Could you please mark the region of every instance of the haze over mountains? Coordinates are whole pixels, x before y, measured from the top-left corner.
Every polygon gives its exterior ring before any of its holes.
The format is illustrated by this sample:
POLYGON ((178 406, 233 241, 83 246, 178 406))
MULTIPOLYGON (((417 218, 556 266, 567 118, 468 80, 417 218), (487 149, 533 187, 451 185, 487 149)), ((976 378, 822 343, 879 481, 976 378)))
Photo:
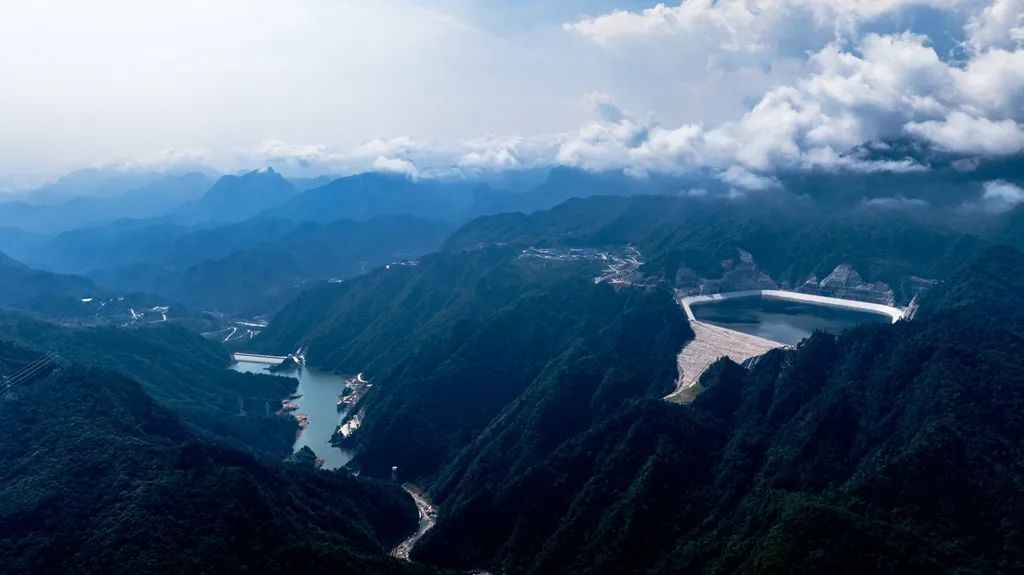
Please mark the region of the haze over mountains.
POLYGON ((289 2, 59 0, 0 5, 0 127, 0 573, 312 573, 476 575, 1024 573, 1024 0, 690 0, 658 5, 641 0, 289 2))
MULTIPOLYGON (((1012 414, 1022 386, 1016 297, 1024 249, 1019 154, 971 162, 900 141, 856 150, 854 154, 910 154, 931 169, 896 174, 781 172, 767 189, 740 191, 707 174, 646 176, 555 167, 546 173, 472 180, 369 173, 298 185, 271 168, 220 177, 203 191, 152 213, 61 230, 9 229, 1 236, 0 299, 5 364, 11 373, 33 373, 0 399, 8 416, 0 447, 16 463, 1 501, 9 563, 45 572, 73 560, 87 571, 181 563, 173 554, 205 542, 190 564, 235 570, 324 570, 343 565, 348 572, 437 572, 482 569, 506 573, 779 572, 837 570, 866 558, 882 572, 1015 570, 1024 564, 1015 526, 1024 502, 1016 444, 1024 431, 1012 414), (697 399, 689 406, 666 403, 678 376, 677 355, 696 335, 675 299, 685 293, 783 289, 915 308, 914 320, 814 337, 741 366, 723 358, 701 377, 697 399), (291 451, 300 423, 280 408, 296 390, 292 378, 228 371, 233 349, 277 355, 303 349, 309 369, 365 376, 373 386, 360 393, 323 449, 349 449, 354 459, 341 471, 310 471, 318 453, 291 451), (66 477, 96 466, 133 469, 129 477, 94 470, 94 488, 62 506, 75 512, 53 530, 24 519, 46 513, 66 477), (396 485, 413 482, 437 507, 437 525, 412 542, 412 565, 385 556, 414 529, 415 505, 396 485), (161 535, 120 525, 168 521, 170 500, 176 527, 161 535), (61 389, 88 398, 50 415, 61 389), (58 539, 74 541, 74 552, 54 552, 58 539)), ((58 222, 69 204, 107 201, 93 190, 85 198, 33 207, 58 222)))

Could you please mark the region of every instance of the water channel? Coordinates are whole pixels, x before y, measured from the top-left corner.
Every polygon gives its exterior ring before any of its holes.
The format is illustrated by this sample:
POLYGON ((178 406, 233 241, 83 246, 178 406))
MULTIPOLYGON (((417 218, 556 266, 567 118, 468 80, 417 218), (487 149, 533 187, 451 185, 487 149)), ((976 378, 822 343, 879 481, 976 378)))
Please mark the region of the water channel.
MULTIPOLYGON (((292 449, 296 452, 306 445, 320 458, 324 460, 323 469, 340 469, 353 458, 350 452, 331 446, 330 440, 343 417, 347 415, 348 408, 339 411, 337 405, 339 397, 345 387, 345 378, 336 374, 321 371, 307 367, 303 367, 296 370, 272 374, 284 377, 291 377, 297 380, 296 394, 302 395, 290 401, 298 407, 292 411, 297 417, 305 415, 308 423, 298 436, 292 449)), ((265 363, 235 362, 230 369, 244 373, 270 374, 265 363)))

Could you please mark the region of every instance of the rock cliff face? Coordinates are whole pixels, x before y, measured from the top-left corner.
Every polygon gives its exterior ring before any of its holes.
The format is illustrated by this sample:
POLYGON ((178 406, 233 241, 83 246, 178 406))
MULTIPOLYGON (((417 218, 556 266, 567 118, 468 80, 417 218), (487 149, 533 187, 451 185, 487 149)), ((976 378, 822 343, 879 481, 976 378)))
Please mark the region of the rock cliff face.
POLYGON ((722 277, 713 279, 700 277, 694 270, 683 267, 677 272, 674 287, 687 295, 709 294, 736 291, 764 289, 779 289, 779 284, 758 267, 750 253, 738 249, 738 257, 721 261, 722 277))
MULTIPOLYGON (((750 254, 738 249, 737 257, 721 261, 722 275, 718 278, 701 277, 695 270, 685 267, 679 268, 672 285, 680 295, 697 295, 761 289, 790 289, 797 292, 890 305, 907 302, 898 302, 893 287, 882 281, 867 282, 850 264, 840 264, 824 278, 811 275, 799 285, 777 281, 762 270, 750 254)), ((902 292, 915 296, 935 285, 935 281, 914 276, 909 276, 901 280, 902 292)))
POLYGON ((820 281, 812 274, 796 291, 804 293, 890 305, 895 305, 895 294, 891 287, 882 282, 866 282, 853 267, 848 264, 840 264, 829 275, 820 281))

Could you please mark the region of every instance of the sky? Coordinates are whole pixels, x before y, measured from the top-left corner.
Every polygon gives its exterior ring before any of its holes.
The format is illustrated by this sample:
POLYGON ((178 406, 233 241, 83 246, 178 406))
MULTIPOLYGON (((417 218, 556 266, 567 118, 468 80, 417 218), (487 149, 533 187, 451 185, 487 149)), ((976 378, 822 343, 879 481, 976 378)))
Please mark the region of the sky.
POLYGON ((863 141, 912 136, 935 147, 967 155, 1001 155, 1024 149, 1024 0, 694 0, 664 4, 626 0, 503 1, 483 0, 91 0, 0 2, 0 185, 55 177, 71 170, 93 166, 159 169, 193 165, 230 172, 270 165, 289 175, 342 174, 374 169, 405 172, 415 177, 559 164, 594 170, 621 169, 636 175, 709 168, 737 186, 771 187, 775 170, 817 167, 860 170, 921 169, 909 162, 867 163, 842 154, 863 141))

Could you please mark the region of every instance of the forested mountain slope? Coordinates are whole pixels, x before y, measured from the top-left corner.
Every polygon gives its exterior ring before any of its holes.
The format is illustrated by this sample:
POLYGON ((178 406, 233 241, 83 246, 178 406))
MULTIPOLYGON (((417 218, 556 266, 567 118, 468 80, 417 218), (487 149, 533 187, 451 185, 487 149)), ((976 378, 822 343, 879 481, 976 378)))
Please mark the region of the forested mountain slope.
POLYGON ((277 415, 281 400, 294 391, 294 380, 266 375, 243 374, 227 370, 231 359, 223 346, 179 326, 163 325, 133 329, 112 327, 66 328, 20 315, 5 313, 0 315, 0 338, 39 353, 54 352, 67 360, 84 365, 108 368, 127 375, 140 382, 148 393, 206 435, 223 443, 278 461, 289 455, 297 427, 294 418, 277 415))
MULTIPOLYGON (((68 366, 23 383, 0 400, 0 458, 5 462, 0 471, 0 562, 5 572, 118 573, 168 572, 273 573, 411 573, 419 570, 383 556, 386 551, 416 524, 416 511, 410 498, 396 487, 310 469, 269 467, 251 456, 199 440, 166 409, 156 405, 135 382, 109 371, 68 366)), ((14 368, 27 352, 0 343, 3 371, 14 368)))
POLYGON ((414 265, 386 267, 350 282, 309 290, 282 311, 256 343, 268 351, 308 345, 307 360, 316 366, 346 373, 364 372, 375 387, 355 409, 364 413, 359 431, 346 442, 359 450, 355 461, 369 474, 388 474, 397 465, 403 478, 426 478, 451 459, 504 409, 528 394, 542 397, 553 417, 548 441, 556 441, 566 428, 586 427, 594 415, 611 411, 628 397, 661 396, 670 391, 675 379, 673 357, 691 333, 683 315, 665 290, 619 289, 592 281, 604 262, 527 258, 517 250, 495 246, 469 252, 433 254, 414 265))
POLYGON ((732 269, 722 262, 738 261, 738 250, 751 254, 754 267, 741 281, 748 283, 766 281, 795 290, 812 276, 821 281, 842 264, 850 265, 867 282, 883 282, 894 291, 895 302, 905 304, 921 289, 919 279, 942 279, 992 241, 980 235, 953 230, 937 219, 900 211, 851 209, 827 216, 815 201, 768 195, 756 199, 729 201, 720 199, 660 196, 615 197, 570 200, 553 209, 532 214, 505 214, 479 218, 464 225, 446 243, 445 250, 456 251, 483 244, 503 242, 519 246, 560 246, 567 247, 635 245, 646 262, 640 271, 682 287, 699 284, 701 280, 727 281, 732 269), (759 280, 759 272, 768 276, 759 280))
POLYGON ((226 225, 188 227, 161 221, 122 222, 107 226, 67 232, 19 247, 35 266, 87 275, 109 291, 122 294, 145 291, 198 309, 238 313, 267 313, 311 281, 350 277, 386 263, 414 258, 438 248, 454 227, 448 223, 405 216, 383 216, 364 221, 341 220, 322 223, 300 222, 269 216, 226 225))
POLYGON ((29 300, 43 295, 75 297, 79 298, 96 296, 101 291, 89 279, 76 276, 57 274, 31 268, 26 265, 0 253, 0 307, 25 307, 29 300))
POLYGON ((1024 303, 1024 255, 999 247, 926 296, 918 319, 889 326, 865 326, 836 337, 819 333, 792 351, 772 351, 747 371, 724 359, 701 381, 707 390, 689 407, 642 399, 549 450, 531 449, 515 458, 526 465, 494 465, 506 424, 530 421, 531 407, 523 401, 507 409, 435 482, 431 491, 441 510, 440 521, 413 552, 422 561, 519 573, 676 573, 793 572, 970 573, 1015 572, 1024 568, 1024 548, 1019 544, 1024 514, 1024 341, 1019 310, 1024 303))
POLYGON ((280 306, 310 282, 353 277, 380 265, 416 258, 439 247, 453 227, 448 223, 402 216, 382 217, 363 222, 343 220, 326 223, 297 223, 285 220, 264 220, 262 226, 256 226, 257 220, 224 228, 199 231, 180 238, 167 255, 127 266, 96 271, 92 274, 99 282, 123 290, 139 290, 156 292, 201 309, 212 309, 229 313, 266 313, 280 306), (248 239, 234 238, 238 233, 248 239), (272 229, 262 234, 260 228, 272 229))

